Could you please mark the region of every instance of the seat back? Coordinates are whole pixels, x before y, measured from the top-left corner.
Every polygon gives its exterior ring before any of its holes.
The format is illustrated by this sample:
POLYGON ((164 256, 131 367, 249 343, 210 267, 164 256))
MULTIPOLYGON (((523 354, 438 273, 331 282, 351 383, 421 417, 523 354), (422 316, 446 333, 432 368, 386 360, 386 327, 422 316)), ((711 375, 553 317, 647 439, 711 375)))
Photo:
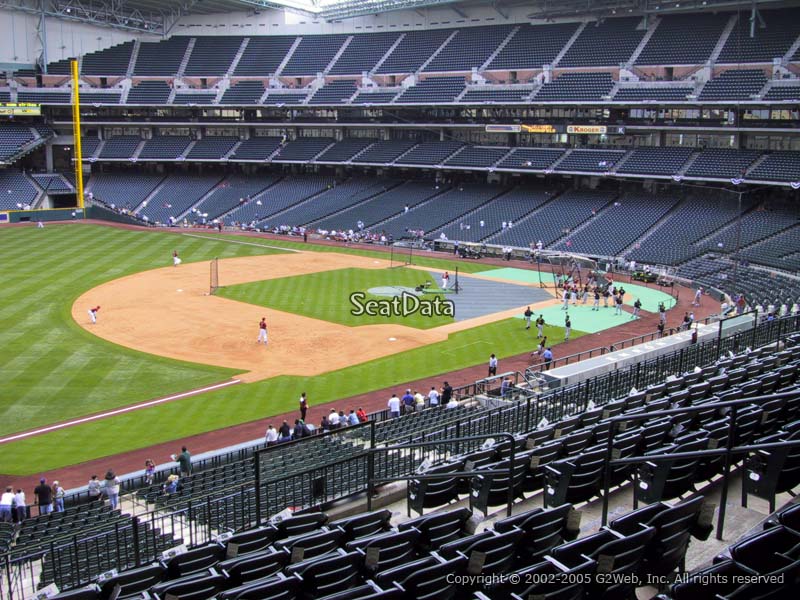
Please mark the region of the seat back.
POLYGON ((323 555, 332 552, 340 547, 345 535, 339 528, 335 530, 327 531, 290 537, 284 540, 279 540, 274 543, 275 548, 287 552, 292 555, 294 562, 323 555))
POLYGON ((576 513, 570 504, 565 504, 560 506, 544 510, 536 509, 499 521, 495 523, 495 531, 505 533, 515 527, 523 531, 525 535, 522 539, 519 549, 519 560, 528 563, 535 562, 542 558, 550 549, 567 541, 575 539, 579 533, 580 513, 576 513))
POLYGON ((332 529, 337 527, 343 530, 347 541, 376 534, 387 531, 391 528, 390 521, 392 514, 390 510, 379 510, 342 519, 329 523, 328 527, 332 529))
POLYGON ((424 568, 440 564, 440 561, 435 556, 429 555, 423 558, 408 562, 397 566, 390 569, 386 569, 374 575, 372 579, 383 588, 389 587, 395 583, 401 583, 407 578, 416 572, 424 568))
POLYGON ((508 503, 510 491, 512 500, 522 496, 522 486, 528 471, 528 461, 515 459, 511 478, 509 477, 510 459, 486 465, 484 469, 499 471, 499 473, 482 475, 471 479, 470 510, 481 510, 485 515, 488 514, 488 507, 508 503))
POLYGON ((589 500, 599 492, 605 460, 605 449, 599 449, 586 452, 568 461, 556 461, 545 467, 546 479, 546 486, 544 498, 546 506, 559 506, 566 503, 575 503, 589 500))
POLYGON ((96 586, 92 585, 80 589, 62 592, 54 596, 50 596, 50 600, 100 600, 101 597, 96 586))
POLYGON ((488 575, 507 572, 514 563, 517 553, 517 547, 524 535, 523 531, 515 528, 505 533, 488 536, 465 548, 462 552, 471 561, 475 559, 478 552, 484 561, 480 571, 482 575, 488 575))
POLYGON ((411 480, 408 485, 407 498, 409 509, 414 511, 421 515, 425 509, 444 505, 458 499, 458 491, 459 477, 455 474, 462 470, 464 463, 459 461, 438 466, 429 470, 428 474, 454 474, 453 478, 430 480, 411 480))
POLYGON ((234 555, 239 556, 244 554, 266 550, 277 537, 278 533, 277 529, 271 526, 267 526, 235 534, 226 541, 226 556, 234 555))
POLYGON ((171 558, 165 563, 167 568, 167 577, 173 579, 200 572, 214 566, 223 558, 224 552, 224 548, 217 544, 213 544, 206 546, 198 547, 181 554, 177 554, 171 558))
POLYGON ((276 535, 276 539, 280 539, 300 535, 318 530, 328 522, 328 516, 324 513, 308 513, 310 514, 296 515, 273 524, 277 531, 276 535))
POLYGON ((518 578, 507 577, 505 581, 491 591, 493 597, 504 597, 506 593, 512 598, 518 598, 522 600, 533 598, 551 600, 583 600, 585 591, 585 582, 589 581, 596 569, 596 562, 588 558, 574 568, 566 569, 550 560, 545 560, 534 565, 514 573, 518 578))
POLYGON ((757 533, 730 546, 730 555, 734 561, 759 574, 765 574, 774 571, 781 562, 775 555, 785 553, 800 544, 800 534, 784 527, 780 526, 767 529, 757 533))
POLYGON ((207 600, 212 597, 220 591, 226 586, 226 580, 224 576, 217 574, 213 574, 202 575, 194 574, 171 581, 164 582, 151 587, 149 591, 151 595, 157 595, 161 598, 166 598, 168 594, 178 600, 207 600))
POLYGON ((693 576, 671 586, 669 596, 673 600, 717 600, 731 592, 742 584, 736 583, 734 577, 752 576, 753 572, 738 565, 733 560, 727 560, 713 565, 707 568, 693 572, 693 576))
POLYGON ((411 563, 418 566, 412 570, 401 567, 376 575, 376 582, 384 589, 393 582, 400 584, 406 592, 406 597, 421 600, 448 600, 454 596, 458 588, 453 577, 465 572, 468 561, 461 555, 445 561, 437 561, 432 557, 411 563))
POLYGON ((460 508, 455 510, 416 518, 398 525, 398 530, 403 531, 407 529, 414 528, 420 532, 420 536, 417 541, 419 547, 426 550, 436 550, 442 545, 459 539, 471 533, 464 528, 473 513, 468 508, 460 508))
POLYGON ((276 552, 273 548, 265 551, 248 554, 220 562, 218 568, 228 576, 233 586, 240 586, 252 581, 272 576, 278 573, 289 563, 290 555, 286 552, 276 552))
POLYGON ((700 523, 700 517, 703 506, 703 497, 696 497, 666 509, 653 516, 646 524, 656 529, 656 534, 651 542, 645 555, 641 570, 646 573, 656 575, 667 575, 683 566, 686 552, 692 535, 701 539, 707 539, 713 528, 710 523, 700 523))
POLYGON ((143 567, 127 570, 115 576, 105 580, 100 586, 100 597, 104 600, 109 600, 113 594, 123 597, 141 592, 146 590, 160 582, 164 579, 167 573, 167 569, 161 564, 153 564, 143 567), (117 586, 119 586, 119 592, 116 591, 117 586))
POLYGON ((278 575, 270 578, 260 580, 222 592, 217 596, 217 600, 296 600, 300 592, 300 580, 295 577, 286 577, 282 575, 278 575))
POLYGON ((349 542, 345 546, 348 552, 358 550, 367 554, 367 568, 371 571, 376 572, 393 567, 416 558, 417 556, 416 543, 420 536, 420 532, 413 528, 398 532, 385 533, 349 542))
POLYGON ((401 600, 403 596, 402 592, 397 588, 393 587, 386 590, 382 590, 376 585, 367 582, 367 584, 361 586, 322 597, 316 597, 320 600, 401 600))
POLYGON ((317 558, 293 564, 286 567, 285 571, 286 575, 298 574, 302 580, 301 591, 308 597, 320 597, 356 586, 361 582, 359 568, 363 561, 360 554, 356 552, 350 552, 345 554, 317 558))

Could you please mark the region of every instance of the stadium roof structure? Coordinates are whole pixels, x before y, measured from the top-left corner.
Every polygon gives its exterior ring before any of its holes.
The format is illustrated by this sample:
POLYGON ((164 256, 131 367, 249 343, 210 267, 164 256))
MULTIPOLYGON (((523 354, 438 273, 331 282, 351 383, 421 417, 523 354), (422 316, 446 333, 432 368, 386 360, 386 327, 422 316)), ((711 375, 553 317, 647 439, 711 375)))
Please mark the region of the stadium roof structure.
POLYGON ((717 9, 754 9, 758 6, 797 5, 797 0, 0 0, 0 9, 20 11, 44 17, 91 23, 95 25, 167 36, 177 21, 183 16, 266 10, 286 10, 303 14, 326 21, 336 21, 363 16, 408 9, 418 10, 430 7, 447 7, 466 19, 470 7, 489 6, 501 16, 507 18, 506 8, 528 6, 528 16, 532 19, 586 16, 603 17, 631 13, 638 14, 717 9))

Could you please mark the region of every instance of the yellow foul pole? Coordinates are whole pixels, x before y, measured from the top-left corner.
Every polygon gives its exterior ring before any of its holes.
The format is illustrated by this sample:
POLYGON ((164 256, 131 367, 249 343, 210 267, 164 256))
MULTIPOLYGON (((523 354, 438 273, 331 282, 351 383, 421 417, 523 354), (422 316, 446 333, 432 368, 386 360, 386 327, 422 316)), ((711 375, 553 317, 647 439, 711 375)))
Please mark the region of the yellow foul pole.
POLYGON ((80 117, 79 81, 78 72, 78 60, 71 60, 71 68, 73 95, 73 103, 72 107, 73 117, 74 153, 75 172, 78 205, 82 210, 84 207, 84 197, 81 140, 80 117))

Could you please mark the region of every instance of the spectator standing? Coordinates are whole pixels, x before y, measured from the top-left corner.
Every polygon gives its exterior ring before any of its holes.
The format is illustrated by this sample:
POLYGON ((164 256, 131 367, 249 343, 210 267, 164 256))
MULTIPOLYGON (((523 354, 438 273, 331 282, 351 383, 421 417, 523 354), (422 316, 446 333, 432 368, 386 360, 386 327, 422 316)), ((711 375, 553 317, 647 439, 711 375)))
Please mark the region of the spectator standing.
POLYGON ((112 510, 117 508, 119 503, 120 480, 115 474, 113 470, 109 470, 106 474, 104 480, 104 488, 105 494, 109 500, 112 510))
POLYGON ((493 352, 490 356, 488 367, 488 376, 496 376, 497 372, 498 361, 495 354, 493 352))
POLYGON ((191 455, 186 446, 182 446, 181 453, 175 460, 179 463, 179 469, 181 477, 187 477, 192 475, 191 455))
POLYGON ((64 488, 60 486, 60 484, 57 480, 53 482, 54 502, 54 506, 55 512, 64 512, 64 502, 65 492, 64 488))
POLYGON ((145 473, 144 471, 145 483, 148 485, 152 485, 154 480, 155 470, 155 464, 153 460, 148 458, 145 462, 145 473))
POLYGON ((446 405, 450 402, 453 394, 453 389, 447 381, 445 381, 441 393, 441 402, 446 405))
POLYGON ((511 380, 507 377, 503 379, 501 384, 500 391, 501 397, 504 398, 510 393, 511 389, 511 380))
POLYGON ((22 489, 17 489, 17 491, 14 498, 15 508, 17 515, 17 522, 21 524, 26 519, 27 515, 27 510, 26 495, 22 489))
POLYGON ((439 403, 439 392, 432 386, 430 391, 428 394, 428 403, 430 407, 438 407, 439 403))
POLYGON ((39 507, 39 515, 52 513, 52 489, 46 483, 46 479, 41 477, 40 483, 34 490, 34 495, 36 498, 37 504, 39 507))
POLYGON ((331 409, 331 410, 328 416, 328 420, 331 431, 337 429, 340 427, 340 417, 338 413, 335 409, 331 409))
POLYGON ((299 401, 300 415, 300 419, 304 421, 306 420, 306 416, 308 407, 308 403, 307 399, 306 392, 302 392, 299 401))
POLYGON ((547 370, 550 368, 551 363, 553 359, 553 354, 552 349, 548 347, 544 352, 542 356, 544 361, 544 369, 547 370))
POLYGON ((359 420, 359 422, 364 423, 368 421, 368 416, 362 407, 359 407, 357 411, 356 410, 356 414, 359 420))
POLYGON ((291 429, 287 421, 285 419, 279 429, 279 433, 278 442, 287 442, 291 440, 291 429))
POLYGON ((266 446, 269 447, 276 445, 278 441, 278 433, 272 424, 269 424, 266 432, 265 437, 266 446))
POLYGON ((98 475, 92 475, 90 480, 87 485, 87 490, 90 503, 94 503, 101 500, 102 490, 102 484, 98 479, 98 475))
POLYGON ((415 404, 415 408, 416 412, 422 412, 425 408, 425 398, 419 391, 415 390, 414 397, 415 404))
POLYGON ((14 504, 14 496, 12 487, 8 486, 0 498, 0 522, 12 522, 12 507, 14 504))
POLYGON ((357 425, 361 422, 360 421, 354 409, 351 409, 349 414, 348 417, 348 421, 349 425, 354 426, 352 425, 357 425))
POLYGON ((663 337, 664 333, 665 326, 663 321, 660 321, 657 327, 658 332, 658 336, 659 338, 663 337))
POLYGON ((400 416, 400 399, 393 393, 387 404, 388 409, 391 417, 396 418, 400 416))
POLYGON ((402 398, 403 408, 405 414, 409 414, 414 412, 414 398, 412 394, 410 389, 407 389, 406 392, 402 398))

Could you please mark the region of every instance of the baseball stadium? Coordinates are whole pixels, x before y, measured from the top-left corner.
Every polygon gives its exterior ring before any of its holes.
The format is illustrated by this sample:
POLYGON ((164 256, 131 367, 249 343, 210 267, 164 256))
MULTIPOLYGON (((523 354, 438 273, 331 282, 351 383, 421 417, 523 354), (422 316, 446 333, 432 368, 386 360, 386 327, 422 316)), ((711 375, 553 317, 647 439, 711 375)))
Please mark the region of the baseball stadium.
POLYGON ((0 600, 780 600, 800 597, 800 178, 800 1, 750 0, 0 0, 0 368, 0 600))

